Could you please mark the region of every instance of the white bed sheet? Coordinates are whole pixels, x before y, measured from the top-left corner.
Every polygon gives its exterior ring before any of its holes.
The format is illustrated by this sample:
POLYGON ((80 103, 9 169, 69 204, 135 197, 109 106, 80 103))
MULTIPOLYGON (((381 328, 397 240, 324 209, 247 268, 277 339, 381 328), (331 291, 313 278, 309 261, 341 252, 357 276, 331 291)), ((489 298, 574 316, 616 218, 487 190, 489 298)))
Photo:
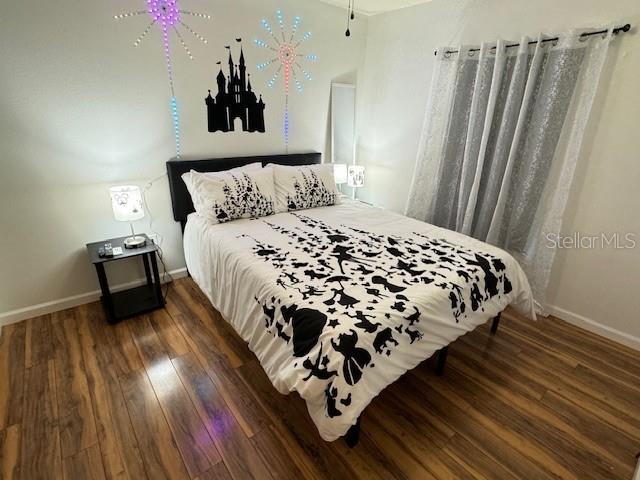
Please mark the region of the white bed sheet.
MULTIPOLYGON (((496 315, 509 305, 530 318, 535 319, 534 304, 528 281, 516 261, 504 251, 471 238, 359 202, 347 201, 341 205, 280 214, 255 220, 239 220, 224 224, 212 224, 194 214, 189 217, 184 234, 184 251, 189 272, 214 306, 249 345, 277 390, 283 394, 296 390, 305 399, 309 412, 323 439, 332 441, 345 434, 364 409, 381 390, 437 351, 496 315), (450 270, 444 265, 423 265, 430 262, 418 254, 402 272, 386 269, 400 248, 404 253, 436 250, 430 239, 437 245, 454 245, 467 261, 478 250, 486 258, 499 259, 506 281, 496 273, 504 290, 471 308, 472 282, 467 286, 455 268, 450 270), (347 297, 336 293, 346 282, 333 283, 333 299, 304 294, 309 283, 323 289, 323 279, 305 281, 304 266, 291 273, 290 264, 324 262, 325 266, 333 268, 333 274, 349 276, 354 283, 346 286, 347 297), (298 309, 322 309, 327 319, 312 337, 313 345, 300 343, 303 334, 298 333, 298 351, 294 353, 293 327, 282 307, 294 303, 298 309), (370 255, 382 247, 385 260, 378 258, 339 262, 337 256, 321 256, 311 244, 316 242, 327 255, 338 241, 352 244, 360 240, 368 241, 370 255), (364 294, 364 286, 356 285, 362 278, 357 275, 380 266, 379 276, 406 287, 401 293, 387 291, 385 285, 377 284, 378 296, 354 305, 349 303, 364 294), (439 280, 430 284, 423 284, 410 278, 425 269, 439 280), (376 338, 382 330, 392 333, 392 340, 376 338), (454 290, 446 289, 447 285, 464 287, 458 299, 454 290), (362 331, 373 323, 381 325, 373 332, 362 331), (419 311, 419 321, 412 323, 410 313, 419 311), (358 310, 366 315, 363 323, 355 317, 358 310), (269 314, 278 318, 270 323, 269 314)), ((477 263, 466 271, 480 279, 476 284, 486 289, 477 263)))

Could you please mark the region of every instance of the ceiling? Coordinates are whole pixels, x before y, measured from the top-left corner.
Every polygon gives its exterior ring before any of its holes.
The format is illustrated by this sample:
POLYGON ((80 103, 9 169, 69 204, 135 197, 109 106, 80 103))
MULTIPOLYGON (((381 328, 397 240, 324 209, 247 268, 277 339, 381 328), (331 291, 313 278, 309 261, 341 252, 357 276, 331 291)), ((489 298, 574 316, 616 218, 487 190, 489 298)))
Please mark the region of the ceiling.
MULTIPOLYGON (((366 15, 374 15, 415 5, 428 2, 431 0, 355 0, 355 7, 356 11, 366 15)), ((325 3, 345 8, 346 9, 349 3, 349 0, 319 0, 325 3)))

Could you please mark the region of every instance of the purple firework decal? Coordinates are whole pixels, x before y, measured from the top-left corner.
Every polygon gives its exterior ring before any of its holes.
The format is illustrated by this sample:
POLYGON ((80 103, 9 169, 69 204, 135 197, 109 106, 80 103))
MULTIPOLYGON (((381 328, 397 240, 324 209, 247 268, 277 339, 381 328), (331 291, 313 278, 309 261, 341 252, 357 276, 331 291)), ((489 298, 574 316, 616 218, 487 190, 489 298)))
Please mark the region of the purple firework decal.
POLYGON ((180 139, 179 116, 174 88, 173 73, 170 44, 170 32, 174 33, 190 59, 194 58, 179 30, 182 27, 203 43, 207 43, 206 39, 183 21, 183 16, 191 16, 206 19, 212 19, 209 14, 198 13, 180 9, 177 0, 146 0, 147 9, 122 13, 114 16, 116 20, 137 16, 147 15, 151 16, 151 21, 134 42, 134 46, 139 46, 154 26, 158 26, 161 32, 171 94, 170 104, 175 137, 176 157, 180 158, 180 139))

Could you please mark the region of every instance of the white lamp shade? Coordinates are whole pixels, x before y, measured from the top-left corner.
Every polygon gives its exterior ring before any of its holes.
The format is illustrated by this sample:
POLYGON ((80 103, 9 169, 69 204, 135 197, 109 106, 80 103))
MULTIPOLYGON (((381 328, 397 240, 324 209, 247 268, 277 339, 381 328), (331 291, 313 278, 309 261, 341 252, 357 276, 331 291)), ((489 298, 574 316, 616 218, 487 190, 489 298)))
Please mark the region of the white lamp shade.
POLYGON ((117 186, 110 188, 110 193, 114 217, 117 221, 130 222, 144 218, 143 200, 141 191, 138 186, 117 186))
POLYGON ((334 175, 335 183, 338 184, 342 184, 347 183, 348 180, 347 175, 347 165, 345 164, 334 164, 334 175))
POLYGON ((363 166, 353 165, 348 167, 348 179, 347 183, 349 187, 355 188, 359 188, 364 186, 365 167, 363 166))

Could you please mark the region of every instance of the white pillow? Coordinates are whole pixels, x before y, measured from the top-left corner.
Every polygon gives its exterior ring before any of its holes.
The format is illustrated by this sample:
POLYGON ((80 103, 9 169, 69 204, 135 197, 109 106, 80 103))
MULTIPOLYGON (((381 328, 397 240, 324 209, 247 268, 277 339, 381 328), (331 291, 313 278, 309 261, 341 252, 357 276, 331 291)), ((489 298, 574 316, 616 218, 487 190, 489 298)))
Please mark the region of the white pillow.
POLYGON ((184 173, 181 177, 189 192, 193 202, 196 212, 200 211, 204 208, 203 204, 203 200, 199 198, 194 183, 196 177, 204 175, 218 180, 223 175, 229 173, 259 170, 263 169, 261 162, 255 162, 250 164, 226 170, 214 172, 198 172, 194 170, 184 173))
POLYGON ((255 162, 253 163, 238 167, 223 171, 213 172, 205 172, 204 171, 205 175, 214 176, 221 173, 233 172, 250 171, 260 170, 263 168, 261 162, 255 162))
POLYGON ((276 211, 283 212, 340 204, 340 197, 335 182, 333 164, 324 164, 297 166, 289 166, 270 164, 266 166, 273 168, 277 204, 276 211))
POLYGON ((221 172, 200 173, 193 171, 185 173, 182 177, 191 195, 197 214, 206 218, 213 223, 222 223, 241 218, 256 218, 274 214, 276 200, 273 177, 273 169, 269 168, 251 169, 242 168, 221 172))

